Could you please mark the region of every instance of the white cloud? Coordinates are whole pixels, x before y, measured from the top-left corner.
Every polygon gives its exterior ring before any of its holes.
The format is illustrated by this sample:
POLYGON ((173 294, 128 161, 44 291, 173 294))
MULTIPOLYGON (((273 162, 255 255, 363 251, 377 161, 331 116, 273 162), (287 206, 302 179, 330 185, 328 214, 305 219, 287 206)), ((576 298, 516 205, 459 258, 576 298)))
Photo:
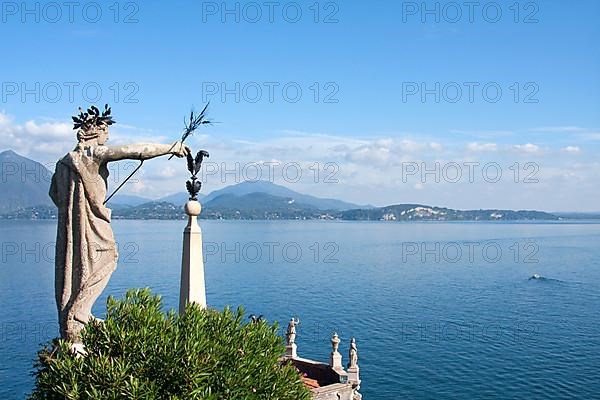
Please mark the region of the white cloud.
POLYGON ((10 116, 8 115, 3 111, 1 112, 0 113, 0 125, 5 125, 11 122, 12 122, 12 120, 10 116))
POLYGON ((154 172, 153 173, 146 176, 146 178, 152 179, 152 178, 161 180, 174 178, 178 175, 183 175, 177 173, 182 171, 178 171, 172 166, 168 165, 163 168, 154 172))
POLYGON ((41 162, 47 163, 51 160, 56 160, 60 154, 67 151, 74 146, 76 141, 74 132, 71 125, 66 123, 46 122, 40 123, 32 120, 27 121, 23 124, 15 123, 13 117, 3 112, 0 115, 0 149, 13 149, 19 153, 33 158, 41 162))
POLYGON ((582 139, 589 140, 600 140, 600 132, 586 132, 588 133, 583 133, 578 136, 582 138, 582 139))
POLYGON ((574 133, 583 132, 587 130, 587 129, 574 126, 552 126, 550 127, 542 127, 530 129, 530 131, 535 132, 558 133, 574 133))
POLYGON ((22 130, 36 138, 44 140, 72 140, 75 134, 71 124, 61 123, 43 123, 39 124, 34 121, 28 121, 18 130, 22 130))
POLYGON ((450 133, 463 135, 480 138, 481 139, 491 139, 501 137, 508 137, 514 135, 514 131, 500 130, 489 130, 471 131, 455 129, 448 130, 450 133))
POLYGON ((350 150, 347 153, 346 160, 359 163, 373 163, 379 165, 384 165, 390 161, 391 153, 390 148, 385 146, 378 145, 374 143, 375 144, 364 145, 350 150))
POLYGON ((520 145, 522 144, 513 145, 513 149, 519 152, 532 154, 533 153, 537 153, 541 150, 539 146, 534 144, 528 143, 520 145))
POLYGON ((470 152, 493 152, 498 150, 498 147, 496 143, 482 143, 472 142, 467 145, 467 150, 470 152))
POLYGON ((147 187, 144 181, 142 180, 137 180, 129 186, 129 191, 132 193, 140 195, 145 195, 147 191, 147 187))
POLYGON ((580 147, 576 146, 568 146, 563 148, 560 150, 567 153, 576 154, 580 153, 581 151, 580 147))
POLYGON ((439 143, 435 142, 430 142, 429 145, 431 149, 438 152, 442 152, 444 149, 443 145, 439 143))
POLYGON ((535 128, 530 130, 531 132, 552 133, 566 134, 567 135, 584 140, 600 140, 600 130, 580 127, 574 126, 554 126, 556 127, 551 127, 535 128))

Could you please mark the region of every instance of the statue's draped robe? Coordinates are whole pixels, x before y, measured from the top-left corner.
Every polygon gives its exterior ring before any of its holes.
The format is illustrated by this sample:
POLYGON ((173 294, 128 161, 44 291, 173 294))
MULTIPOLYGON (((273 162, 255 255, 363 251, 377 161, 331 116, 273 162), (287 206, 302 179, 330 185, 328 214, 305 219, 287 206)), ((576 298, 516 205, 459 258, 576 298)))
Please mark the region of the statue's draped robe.
POLYGON ((112 273, 116 267, 118 255, 112 230, 110 225, 111 211, 102 204, 106 196, 108 171, 106 167, 94 152, 94 148, 79 148, 67 155, 57 163, 49 194, 59 210, 55 266, 55 291, 59 317, 61 337, 76 342, 80 342, 79 333, 90 318, 92 306, 105 287, 112 273))

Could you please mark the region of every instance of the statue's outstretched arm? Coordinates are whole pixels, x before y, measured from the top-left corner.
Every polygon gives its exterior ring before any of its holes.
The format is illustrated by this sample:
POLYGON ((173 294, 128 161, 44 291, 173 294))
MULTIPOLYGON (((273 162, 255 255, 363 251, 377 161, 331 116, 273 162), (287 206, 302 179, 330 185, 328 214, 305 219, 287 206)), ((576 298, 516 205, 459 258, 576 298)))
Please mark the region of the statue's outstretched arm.
POLYGON ((134 144, 118 146, 102 146, 97 148, 97 156, 105 162, 117 161, 126 159, 141 160, 146 160, 165 155, 172 154, 182 158, 189 150, 189 148, 179 142, 172 144, 134 144))

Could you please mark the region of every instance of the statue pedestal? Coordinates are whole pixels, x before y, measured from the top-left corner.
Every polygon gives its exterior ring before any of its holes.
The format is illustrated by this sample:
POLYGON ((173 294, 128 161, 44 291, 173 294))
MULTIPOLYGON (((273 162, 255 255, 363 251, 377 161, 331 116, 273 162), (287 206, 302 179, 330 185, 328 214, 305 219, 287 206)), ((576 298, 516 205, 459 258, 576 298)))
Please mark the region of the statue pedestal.
POLYGON ((294 343, 290 344, 292 345, 287 345, 286 348, 286 354, 285 352, 286 357, 295 358, 297 358, 297 345, 294 343))
POLYGON ((202 234, 201 229, 197 222, 197 218, 200 214, 201 210, 201 203, 191 200, 184 207, 186 213, 189 217, 188 222, 183 235, 183 246, 179 312, 184 313, 187 303, 195 303, 199 305, 203 308, 207 307, 206 299, 203 256, 202 241, 202 234))
POLYGON ((330 361, 329 363, 332 368, 333 369, 337 371, 343 371, 342 359, 342 355, 339 352, 335 351, 330 354, 330 361))
POLYGON ((348 367, 347 371, 348 377, 348 382, 353 384, 353 386, 356 386, 358 391, 359 386, 360 388, 360 384, 359 367, 357 366, 353 367, 348 367))

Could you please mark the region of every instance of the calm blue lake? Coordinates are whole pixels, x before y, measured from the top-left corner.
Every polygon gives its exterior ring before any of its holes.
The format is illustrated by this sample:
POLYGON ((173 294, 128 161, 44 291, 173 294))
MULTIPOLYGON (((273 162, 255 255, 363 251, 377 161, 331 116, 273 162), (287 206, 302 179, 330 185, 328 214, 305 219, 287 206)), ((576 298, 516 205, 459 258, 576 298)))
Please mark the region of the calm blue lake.
MULTIPOLYGON (((248 313, 262 314, 270 321, 285 323, 293 316, 299 318, 298 355, 326 362, 331 348, 329 340, 335 330, 343 340, 341 348, 346 364, 349 338, 356 337, 363 383, 361 391, 367 400, 496 398, 529 399, 600 398, 600 225, 592 223, 432 223, 268 222, 201 221, 205 244, 207 301, 215 309, 243 304, 248 313), (543 279, 528 279, 535 274, 543 279)), ((31 364, 40 345, 58 334, 53 288, 55 224, 50 221, 4 221, 0 223, 2 258, 0 279, 0 399, 23 399, 32 389, 31 364)), ((148 286, 163 297, 167 308, 177 308, 178 300, 183 221, 117 221, 113 224, 121 255, 119 266, 103 296, 96 303, 94 314, 102 318, 107 295, 121 296, 127 289, 148 286)))

